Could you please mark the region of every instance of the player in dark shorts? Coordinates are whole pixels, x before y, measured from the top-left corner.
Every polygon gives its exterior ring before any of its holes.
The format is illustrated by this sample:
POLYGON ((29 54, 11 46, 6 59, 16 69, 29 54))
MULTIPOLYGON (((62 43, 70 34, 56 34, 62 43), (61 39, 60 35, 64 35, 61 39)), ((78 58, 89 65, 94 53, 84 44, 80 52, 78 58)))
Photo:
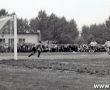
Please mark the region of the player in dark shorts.
POLYGON ((40 40, 39 43, 37 46, 37 50, 38 54, 37 57, 40 57, 42 50, 42 45, 40 40))
POLYGON ((41 41, 39 41, 39 43, 32 48, 32 53, 27 57, 32 57, 30 56, 34 55, 37 51, 38 53, 37 57, 41 57, 40 56, 42 49, 41 41))

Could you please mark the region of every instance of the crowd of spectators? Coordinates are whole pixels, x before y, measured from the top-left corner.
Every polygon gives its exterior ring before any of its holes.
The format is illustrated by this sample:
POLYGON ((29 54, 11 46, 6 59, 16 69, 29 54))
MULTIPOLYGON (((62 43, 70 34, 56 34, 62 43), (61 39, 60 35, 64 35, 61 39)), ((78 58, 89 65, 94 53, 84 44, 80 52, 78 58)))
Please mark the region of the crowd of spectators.
POLYGON ((76 51, 76 53, 78 49, 77 45, 71 44, 51 44, 49 45, 43 45, 43 47, 42 47, 44 52, 69 52, 76 51))
MULTIPOLYGON (((77 52, 90 52, 91 50, 91 46, 87 44, 80 44, 82 45, 74 44, 62 44, 52 43, 54 42, 49 43, 45 42, 47 43, 43 43, 42 46, 42 52, 74 52, 72 51, 77 52)), ((24 44, 18 44, 18 52, 31 52, 33 47, 34 47, 34 44, 26 43, 22 43, 24 44)), ((0 52, 11 52, 9 51, 13 52, 13 48, 15 47, 8 47, 7 45, 7 47, 4 45, 5 46, 1 45, 0 46, 0 52)), ((95 49, 95 52, 102 52, 106 51, 104 47, 101 45, 97 45, 95 49)))

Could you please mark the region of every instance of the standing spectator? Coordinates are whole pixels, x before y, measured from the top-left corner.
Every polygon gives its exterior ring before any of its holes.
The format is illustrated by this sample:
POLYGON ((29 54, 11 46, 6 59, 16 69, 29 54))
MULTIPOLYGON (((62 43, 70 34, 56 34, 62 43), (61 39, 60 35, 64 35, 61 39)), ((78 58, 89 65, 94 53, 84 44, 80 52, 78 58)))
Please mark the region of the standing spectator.
POLYGON ((90 44, 90 50, 93 52, 95 52, 97 44, 98 43, 94 40, 92 40, 90 44))

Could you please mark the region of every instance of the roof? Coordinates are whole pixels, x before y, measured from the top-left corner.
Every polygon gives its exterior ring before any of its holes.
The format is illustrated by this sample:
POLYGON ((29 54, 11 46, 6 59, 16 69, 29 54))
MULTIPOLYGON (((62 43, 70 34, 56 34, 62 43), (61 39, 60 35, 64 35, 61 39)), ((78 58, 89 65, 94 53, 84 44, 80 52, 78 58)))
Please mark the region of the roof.
POLYGON ((40 34, 38 32, 36 33, 17 33, 20 34, 28 34, 26 35, 31 34, 40 34))
MULTIPOLYGON (((18 33, 18 35, 39 35, 39 33, 18 33)), ((1 34, 0 32, 0 35, 4 35, 9 34, 11 33, 7 33, 1 34)))

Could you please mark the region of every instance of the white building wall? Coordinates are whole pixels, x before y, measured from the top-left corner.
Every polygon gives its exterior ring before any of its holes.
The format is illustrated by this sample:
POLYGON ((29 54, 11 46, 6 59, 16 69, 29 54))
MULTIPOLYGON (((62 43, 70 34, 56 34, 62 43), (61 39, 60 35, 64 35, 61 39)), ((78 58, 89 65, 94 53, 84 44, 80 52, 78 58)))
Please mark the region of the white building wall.
MULTIPOLYGON (((39 38, 38 34, 18 34, 18 42, 20 38, 25 39, 25 43, 38 43, 38 38, 39 38)), ((0 38, 5 38, 5 43, 8 43, 9 38, 14 38, 12 34, 11 36, 8 34, 4 34, 4 36, 1 36, 0 34, 0 38)))
POLYGON ((31 34, 22 34, 24 35, 20 34, 22 35, 18 35, 18 40, 20 38, 24 38, 26 43, 38 43, 38 35, 34 34, 33 35, 31 34))

